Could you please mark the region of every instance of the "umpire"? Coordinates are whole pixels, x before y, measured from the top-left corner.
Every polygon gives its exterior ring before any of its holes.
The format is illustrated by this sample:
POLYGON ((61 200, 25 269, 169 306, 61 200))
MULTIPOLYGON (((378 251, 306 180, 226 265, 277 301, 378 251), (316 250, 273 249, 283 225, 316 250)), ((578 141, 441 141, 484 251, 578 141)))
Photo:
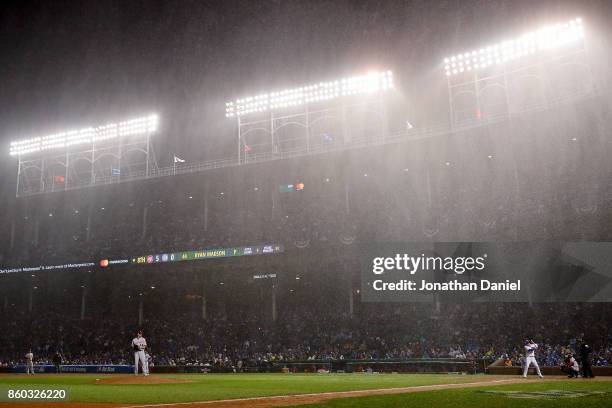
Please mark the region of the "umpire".
POLYGON ((584 340, 581 345, 579 350, 580 358, 582 365, 582 372, 583 378, 594 378, 591 366, 591 359, 590 354, 592 353, 592 349, 590 345, 584 340))
POLYGON ((56 373, 61 373, 62 356, 60 352, 58 351, 56 351, 52 358, 53 364, 54 364, 56 373))

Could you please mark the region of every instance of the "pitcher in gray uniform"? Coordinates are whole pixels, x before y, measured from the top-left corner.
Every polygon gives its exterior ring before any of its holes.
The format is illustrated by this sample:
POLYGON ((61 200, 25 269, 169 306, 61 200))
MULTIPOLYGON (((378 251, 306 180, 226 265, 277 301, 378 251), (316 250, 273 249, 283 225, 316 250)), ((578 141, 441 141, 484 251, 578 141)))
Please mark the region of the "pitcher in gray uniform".
POLYGON ((26 374, 30 374, 32 375, 34 374, 33 361, 33 354, 31 349, 25 354, 26 364, 26 374))

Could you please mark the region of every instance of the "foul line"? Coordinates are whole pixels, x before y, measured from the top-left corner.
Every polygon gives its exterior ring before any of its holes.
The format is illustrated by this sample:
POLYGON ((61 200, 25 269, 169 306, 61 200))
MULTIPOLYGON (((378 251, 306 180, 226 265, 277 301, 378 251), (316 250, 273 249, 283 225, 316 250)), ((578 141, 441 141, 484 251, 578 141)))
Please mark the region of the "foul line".
POLYGON ((220 404, 225 403, 251 401, 270 401, 304 397, 309 397, 328 396, 328 395, 341 397, 343 395, 350 394, 350 396, 359 396, 360 394, 371 395, 378 393, 381 394, 414 390, 424 388, 433 388, 444 387, 449 388, 471 385, 493 385, 503 383, 514 383, 517 379, 509 379, 505 380, 495 380, 483 382, 460 383, 440 384, 427 385, 407 387, 387 388, 360 390, 317 393, 297 394, 274 396, 264 396, 229 399, 201 401, 168 403, 122 406, 119 408, 134 408, 157 407, 191 405, 197 404, 197 405, 220 404))

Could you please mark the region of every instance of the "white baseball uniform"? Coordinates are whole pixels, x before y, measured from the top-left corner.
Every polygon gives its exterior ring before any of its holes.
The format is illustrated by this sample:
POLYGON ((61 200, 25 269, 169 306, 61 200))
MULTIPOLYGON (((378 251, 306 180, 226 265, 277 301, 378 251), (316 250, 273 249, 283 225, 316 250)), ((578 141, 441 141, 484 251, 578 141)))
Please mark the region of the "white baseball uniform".
POLYGON ((528 370, 530 365, 533 364, 539 377, 543 377, 540 370, 539 366, 535 357, 535 351, 538 347, 538 345, 532 342, 524 345, 525 353, 525 359, 523 373, 523 377, 527 377, 528 370))
POLYGON ((567 367, 570 371, 571 369, 570 373, 573 371, 577 377, 580 370, 579 365, 575 358, 573 356, 569 358, 567 362, 568 363, 567 367))
POLYGON ((142 370, 144 375, 147 376, 149 375, 148 364, 145 354, 145 350, 147 345, 146 341, 144 337, 137 337, 132 340, 132 344, 134 351, 134 357, 135 359, 134 372, 136 376, 138 373, 139 359, 141 364, 142 370))
POLYGON ((152 358, 152 356, 147 352, 145 352, 145 357, 147 361, 147 366, 149 367, 153 367, 154 365, 152 358))
POLYGON ((26 374, 34 374, 33 359, 33 354, 32 352, 28 352, 25 356, 26 362, 26 374))

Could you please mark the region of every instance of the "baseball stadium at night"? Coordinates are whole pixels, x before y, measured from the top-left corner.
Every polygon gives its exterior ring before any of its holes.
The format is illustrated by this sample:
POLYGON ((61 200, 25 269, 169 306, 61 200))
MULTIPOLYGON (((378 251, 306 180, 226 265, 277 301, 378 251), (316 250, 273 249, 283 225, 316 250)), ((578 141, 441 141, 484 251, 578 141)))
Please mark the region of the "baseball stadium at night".
POLYGON ((612 406, 612 21, 610 0, 457 0, 259 0, 165 1, 143 0, 84 2, 62 1, 8 2, 0 8, 4 63, 0 67, 0 203, 0 407, 171 408, 224 407, 555 407, 598 408, 612 406))

